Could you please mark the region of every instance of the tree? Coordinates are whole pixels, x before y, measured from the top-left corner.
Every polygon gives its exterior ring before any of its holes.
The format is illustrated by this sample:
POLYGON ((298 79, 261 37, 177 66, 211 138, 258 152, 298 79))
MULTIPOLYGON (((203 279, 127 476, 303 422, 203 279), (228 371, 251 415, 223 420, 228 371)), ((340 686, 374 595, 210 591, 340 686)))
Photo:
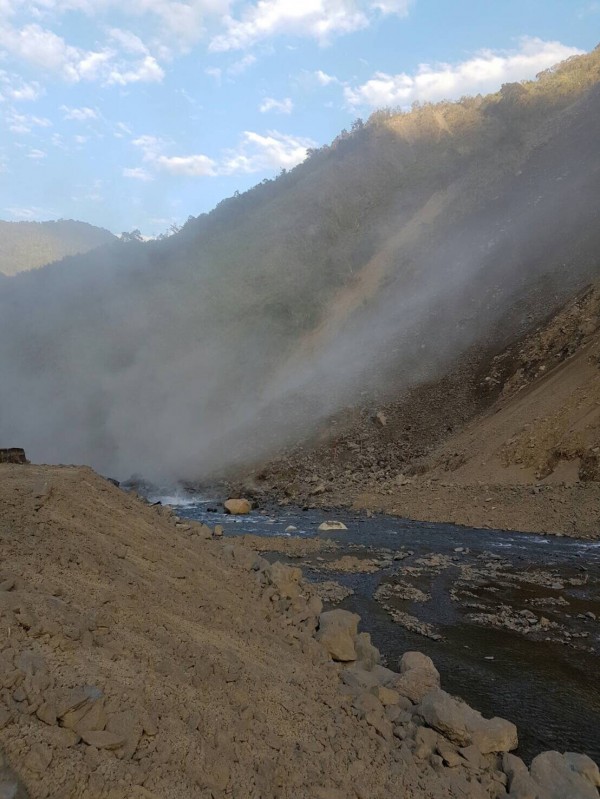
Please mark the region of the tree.
POLYGON ((139 242, 144 241, 140 230, 136 229, 130 232, 122 232, 120 236, 120 240, 124 242, 138 241, 139 242))

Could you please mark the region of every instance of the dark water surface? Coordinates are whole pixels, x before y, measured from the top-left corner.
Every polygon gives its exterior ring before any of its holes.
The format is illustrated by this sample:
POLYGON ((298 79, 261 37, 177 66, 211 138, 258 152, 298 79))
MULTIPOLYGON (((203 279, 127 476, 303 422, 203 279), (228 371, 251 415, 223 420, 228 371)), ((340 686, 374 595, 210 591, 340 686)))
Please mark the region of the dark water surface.
MULTIPOLYGON (((544 749, 584 752, 600 763, 600 543, 508 532, 471 529, 446 524, 420 523, 377 514, 371 518, 345 511, 325 513, 278 507, 271 515, 253 514, 243 518, 208 512, 211 502, 191 501, 177 505, 178 515, 224 526, 226 535, 234 536, 247 533, 264 536, 283 535, 288 524, 298 528, 293 536, 331 538, 342 546, 335 554, 321 553, 323 558, 335 559, 344 554, 364 555, 355 546, 365 547, 370 557, 387 557, 385 550, 409 549, 415 554, 374 574, 321 573, 304 566, 307 579, 332 579, 356 591, 340 605, 362 615, 362 629, 370 632, 374 642, 394 669, 401 654, 411 648, 430 654, 440 671, 444 689, 462 697, 486 716, 499 715, 518 724, 520 744, 519 752, 527 761, 544 749), (534 586, 535 596, 563 597, 570 603, 560 609, 531 608, 536 612, 561 621, 571 630, 585 630, 586 639, 577 639, 572 646, 530 638, 518 632, 481 626, 464 617, 468 614, 449 597, 459 570, 453 565, 439 570, 424 588, 432 597, 425 603, 401 602, 402 609, 435 626, 445 639, 438 642, 409 631, 392 620, 388 612, 372 598, 375 590, 398 570, 421 557, 439 554, 451 557, 454 562, 480 564, 484 557, 500 556, 515 571, 546 569, 561 579, 584 574, 587 582, 584 586, 565 586, 559 590, 534 586), (344 521, 349 531, 318 533, 317 526, 328 517, 344 521), (580 620, 577 615, 591 610, 599 618, 580 620), (458 546, 469 551, 456 554, 458 546)), ((501 584, 481 588, 487 603, 502 602, 519 610, 533 595, 530 587, 501 584)), ((283 555, 272 559, 287 560, 283 555)))

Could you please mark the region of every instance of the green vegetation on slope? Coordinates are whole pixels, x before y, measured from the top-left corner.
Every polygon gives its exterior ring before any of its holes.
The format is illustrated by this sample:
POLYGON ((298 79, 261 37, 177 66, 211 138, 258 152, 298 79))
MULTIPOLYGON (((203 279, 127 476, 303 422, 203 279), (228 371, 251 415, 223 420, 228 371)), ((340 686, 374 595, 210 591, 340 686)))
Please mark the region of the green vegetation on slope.
POLYGON ((71 220, 60 220, 43 222, 12 222, 0 221, 0 273, 6 275, 14 275, 20 272, 40 267, 70 255, 85 253, 97 247, 115 240, 114 236, 107 230, 83 222, 71 220))

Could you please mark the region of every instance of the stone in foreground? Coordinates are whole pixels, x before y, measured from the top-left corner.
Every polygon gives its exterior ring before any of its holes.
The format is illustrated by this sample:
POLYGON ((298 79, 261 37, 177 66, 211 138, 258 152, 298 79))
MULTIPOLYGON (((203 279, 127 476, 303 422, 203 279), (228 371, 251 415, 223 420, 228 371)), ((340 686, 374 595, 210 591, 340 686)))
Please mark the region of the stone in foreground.
POLYGON ((600 776, 597 765, 588 757, 571 753, 561 754, 555 751, 548 751, 537 756, 532 762, 530 772, 533 779, 540 788, 539 795, 547 799, 598 799, 598 791, 596 786, 600 783, 600 776))
POLYGON ((454 698, 443 690, 438 689, 426 694, 419 707, 419 713, 428 725, 442 734, 449 740, 461 746, 475 745, 482 754, 505 752, 515 749, 518 744, 517 728, 513 723, 500 718, 486 719, 464 702, 454 698))
POLYGON ((338 609, 321 613, 319 619, 319 628, 316 637, 326 649, 334 660, 341 662, 349 662, 357 660, 357 655, 355 644, 360 618, 358 615, 342 609, 338 609))
POLYGON ((395 679, 393 687, 396 691, 416 704, 422 701, 427 694, 440 687, 440 675, 433 662, 429 657, 419 652, 405 652, 400 661, 400 668, 401 674, 395 679))

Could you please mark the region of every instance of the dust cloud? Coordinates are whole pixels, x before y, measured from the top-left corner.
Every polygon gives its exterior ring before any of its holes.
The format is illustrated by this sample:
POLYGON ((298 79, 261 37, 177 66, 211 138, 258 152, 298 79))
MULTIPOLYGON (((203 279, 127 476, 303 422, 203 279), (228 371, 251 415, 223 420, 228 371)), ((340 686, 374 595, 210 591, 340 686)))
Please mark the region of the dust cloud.
POLYGON ((2 281, 0 288, 0 438, 1 446, 22 446, 35 462, 88 464, 105 474, 122 479, 139 472, 154 480, 201 479, 273 454, 282 446, 314 433, 320 421, 341 408, 375 396, 393 369, 396 393, 442 375, 469 346, 493 347, 506 342, 565 299, 594 273, 600 226, 595 223, 598 177, 569 145, 568 131, 551 146, 493 185, 484 197, 468 198, 470 182, 461 175, 405 212, 398 211, 401 195, 369 222, 368 245, 359 253, 367 233, 341 230, 333 243, 315 221, 305 225, 299 189, 281 190, 274 204, 260 201, 231 220, 201 218, 189 222, 179 234, 164 241, 119 243, 2 281), (355 258, 351 274, 339 270, 351 248, 355 258), (322 263, 311 266, 314 252, 324 254, 322 263))

